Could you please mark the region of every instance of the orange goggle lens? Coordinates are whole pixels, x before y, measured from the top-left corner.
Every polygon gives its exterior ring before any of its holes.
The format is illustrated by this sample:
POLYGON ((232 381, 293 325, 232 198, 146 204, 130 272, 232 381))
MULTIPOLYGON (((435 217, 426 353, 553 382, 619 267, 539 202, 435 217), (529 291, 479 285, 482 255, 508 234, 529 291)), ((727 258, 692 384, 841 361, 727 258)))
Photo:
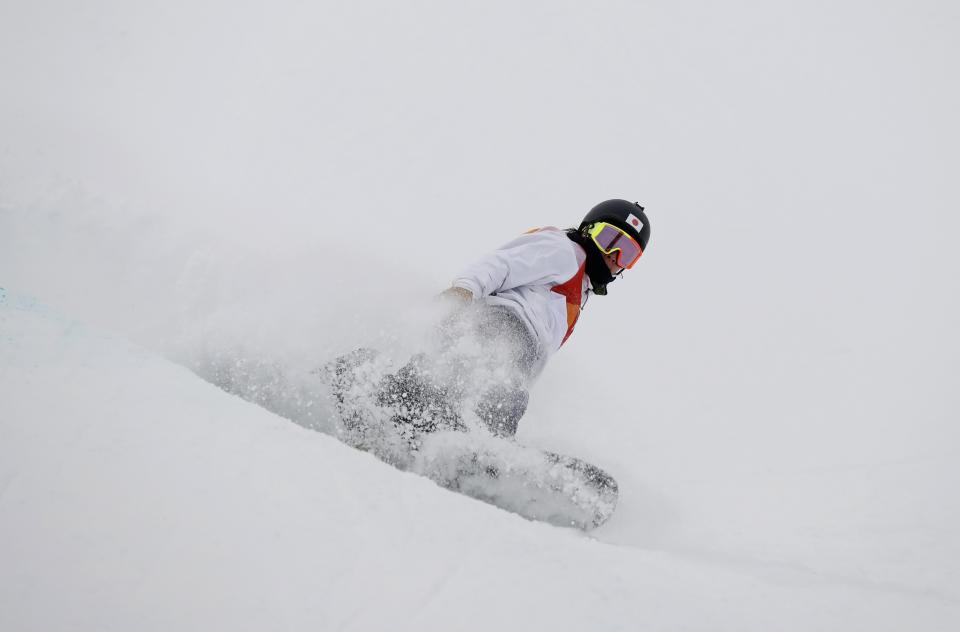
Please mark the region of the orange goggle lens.
POLYGON ((617 264, 622 268, 631 269, 643 253, 642 249, 635 239, 621 229, 609 223, 599 222, 592 227, 589 234, 593 241, 604 254, 610 254, 617 253, 617 264))

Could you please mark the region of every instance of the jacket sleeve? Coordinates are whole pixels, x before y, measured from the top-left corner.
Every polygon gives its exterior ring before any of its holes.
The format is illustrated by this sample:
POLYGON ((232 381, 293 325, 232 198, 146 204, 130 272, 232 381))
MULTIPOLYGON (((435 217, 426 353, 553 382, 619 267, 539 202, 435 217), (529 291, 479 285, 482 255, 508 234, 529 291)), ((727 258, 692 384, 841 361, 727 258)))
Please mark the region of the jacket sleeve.
POLYGON ((452 285, 470 290, 476 299, 521 286, 542 285, 552 286, 567 280, 578 271, 578 261, 572 243, 562 232, 555 230, 545 230, 523 235, 481 258, 461 271, 455 278, 452 285))

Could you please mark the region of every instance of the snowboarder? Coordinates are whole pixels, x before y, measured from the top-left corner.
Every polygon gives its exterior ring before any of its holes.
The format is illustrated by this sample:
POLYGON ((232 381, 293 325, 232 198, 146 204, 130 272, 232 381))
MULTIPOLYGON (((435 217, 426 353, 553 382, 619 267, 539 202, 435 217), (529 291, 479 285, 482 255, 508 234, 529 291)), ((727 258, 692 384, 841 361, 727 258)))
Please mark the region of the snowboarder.
POLYGON ((614 476, 581 459, 525 446, 511 439, 528 404, 528 386, 542 370, 548 358, 567 341, 590 294, 606 295, 608 285, 638 261, 649 241, 650 225, 641 205, 616 198, 594 206, 577 227, 565 230, 551 227, 531 230, 466 267, 440 296, 452 306, 424 346, 428 347, 394 372, 390 361, 374 349, 361 348, 335 359, 325 367, 338 417, 337 436, 343 441, 404 470, 416 472, 447 488, 537 520, 589 530, 604 523, 616 508, 619 488, 614 476), (491 432, 470 432, 479 425, 491 432))
MULTIPOLYGON (((440 296, 454 304, 455 319, 468 312, 467 327, 479 341, 486 359, 495 354, 499 378, 481 385, 481 391, 474 399, 474 412, 491 431, 500 436, 513 436, 528 404, 528 386, 542 370, 548 358, 562 346, 571 335, 590 294, 606 295, 609 284, 638 261, 648 244, 651 226, 641 205, 621 199, 611 199, 594 206, 575 229, 542 228, 529 231, 464 268, 440 296)), ((476 374, 460 372, 453 381, 448 372, 442 380, 427 355, 419 355, 388 380, 380 394, 381 404, 403 402, 404 410, 396 420, 430 432, 438 425, 450 427, 459 423, 457 408, 463 395, 454 384, 462 386, 476 374)))

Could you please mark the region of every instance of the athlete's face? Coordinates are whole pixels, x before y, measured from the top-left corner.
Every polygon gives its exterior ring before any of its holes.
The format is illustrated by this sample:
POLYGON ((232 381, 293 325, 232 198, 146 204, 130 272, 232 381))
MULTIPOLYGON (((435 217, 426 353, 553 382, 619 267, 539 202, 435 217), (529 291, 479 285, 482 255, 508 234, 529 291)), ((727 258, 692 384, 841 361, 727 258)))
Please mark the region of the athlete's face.
POLYGON ((611 275, 615 276, 620 273, 623 269, 617 264, 617 254, 616 250, 613 254, 604 254, 604 259, 610 271, 611 275))

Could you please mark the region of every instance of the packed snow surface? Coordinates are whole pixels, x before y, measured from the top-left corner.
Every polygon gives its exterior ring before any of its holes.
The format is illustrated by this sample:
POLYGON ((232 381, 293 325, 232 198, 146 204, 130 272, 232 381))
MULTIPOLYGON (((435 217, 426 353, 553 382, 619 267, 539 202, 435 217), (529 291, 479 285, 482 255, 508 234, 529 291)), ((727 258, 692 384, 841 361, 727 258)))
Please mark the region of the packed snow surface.
POLYGON ((960 173, 960 4, 943 2, 729 3, 478 3, 132 2, 0 2, 0 599, 0 630, 737 630, 960 630, 960 296, 956 173, 960 173), (431 335, 436 295, 472 259, 532 227, 575 225, 590 206, 611 196, 638 199, 648 207, 653 237, 640 263, 587 304, 575 332, 534 386, 518 440, 597 464, 618 479, 621 500, 610 522, 589 533, 537 523, 445 490, 336 441, 330 401, 316 388, 315 368, 361 345, 408 357, 431 335))

